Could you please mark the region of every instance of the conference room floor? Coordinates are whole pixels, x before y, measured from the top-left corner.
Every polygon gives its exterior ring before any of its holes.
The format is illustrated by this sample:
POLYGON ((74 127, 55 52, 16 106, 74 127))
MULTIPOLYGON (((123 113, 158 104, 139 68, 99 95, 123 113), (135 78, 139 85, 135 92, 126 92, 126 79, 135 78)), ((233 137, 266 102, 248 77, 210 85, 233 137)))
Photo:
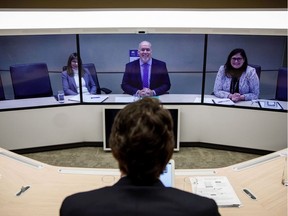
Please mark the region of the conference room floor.
MULTIPOLYGON (((111 152, 104 151, 102 147, 81 147, 75 148, 61 150, 57 150, 34 153, 22 154, 22 155, 36 160, 45 163, 56 166, 74 167, 93 168, 117 168, 117 162, 113 157, 111 152)), ((173 155, 173 159, 175 160, 175 169, 191 169, 214 168, 219 168, 228 166, 252 159, 260 156, 261 155, 254 154, 244 153, 232 151, 211 149, 207 148, 193 147, 181 147, 179 152, 175 152, 173 155)))

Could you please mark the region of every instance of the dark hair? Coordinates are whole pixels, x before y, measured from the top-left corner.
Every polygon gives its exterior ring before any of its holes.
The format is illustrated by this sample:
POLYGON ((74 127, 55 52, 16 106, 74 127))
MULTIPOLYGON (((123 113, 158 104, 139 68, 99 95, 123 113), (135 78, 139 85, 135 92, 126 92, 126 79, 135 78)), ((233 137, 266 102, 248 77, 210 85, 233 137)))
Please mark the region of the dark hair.
POLYGON ((225 65, 225 74, 227 75, 231 75, 231 72, 236 72, 240 73, 240 76, 246 69, 248 64, 248 60, 245 52, 244 49, 240 48, 235 48, 237 49, 232 50, 228 56, 225 65), (231 64, 231 57, 239 53, 241 55, 244 61, 242 67, 238 69, 233 68, 233 66, 231 64))
POLYGON ((136 102, 131 103, 117 113, 113 124, 109 142, 113 155, 118 161, 120 170, 130 178, 134 184, 141 185, 149 185, 156 181, 165 168, 166 165, 172 156, 174 148, 173 123, 170 112, 162 107, 158 99, 144 98, 136 102))
POLYGON ((71 66, 71 62, 75 59, 77 59, 78 63, 78 64, 81 68, 81 76, 83 76, 84 72, 83 68, 82 67, 82 61, 80 57, 78 59, 78 54, 76 53, 72 53, 69 57, 67 63, 67 73, 69 76, 73 76, 74 74, 73 70, 71 66))

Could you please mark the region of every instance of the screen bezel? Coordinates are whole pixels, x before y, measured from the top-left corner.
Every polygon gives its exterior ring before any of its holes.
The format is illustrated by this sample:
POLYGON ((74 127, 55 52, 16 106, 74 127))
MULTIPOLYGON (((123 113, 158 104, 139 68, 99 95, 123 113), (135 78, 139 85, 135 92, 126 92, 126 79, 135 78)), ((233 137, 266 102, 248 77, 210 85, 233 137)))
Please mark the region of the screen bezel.
MULTIPOLYGON (((114 113, 114 115, 111 120, 110 118, 109 128, 106 128, 109 126, 106 124, 107 120, 106 111, 109 110, 119 111, 123 108, 119 108, 103 107, 102 114, 103 112, 103 124, 102 122, 103 128, 103 150, 106 151, 111 151, 111 148, 110 148, 108 143, 109 137, 107 137, 111 132, 111 128, 113 123, 112 119, 114 120, 115 117, 117 113, 114 113)), ((175 141, 174 151, 179 151, 180 149, 180 107, 174 107, 172 108, 166 108, 171 112, 175 112, 174 114, 172 113, 171 114, 173 121, 174 128, 173 129, 174 133, 174 137, 175 141)))

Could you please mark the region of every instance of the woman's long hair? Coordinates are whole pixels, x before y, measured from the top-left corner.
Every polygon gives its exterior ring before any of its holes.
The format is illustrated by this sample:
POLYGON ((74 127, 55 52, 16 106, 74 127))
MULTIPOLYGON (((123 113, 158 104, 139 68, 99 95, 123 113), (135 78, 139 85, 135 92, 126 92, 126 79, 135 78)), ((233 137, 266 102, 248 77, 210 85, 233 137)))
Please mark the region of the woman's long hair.
POLYGON ((67 74, 70 76, 74 76, 74 74, 73 70, 71 66, 71 63, 75 58, 78 62, 78 67, 81 68, 80 71, 81 77, 83 77, 84 71, 83 67, 82 66, 82 61, 80 57, 78 59, 78 54, 76 53, 72 53, 69 57, 67 63, 67 74))

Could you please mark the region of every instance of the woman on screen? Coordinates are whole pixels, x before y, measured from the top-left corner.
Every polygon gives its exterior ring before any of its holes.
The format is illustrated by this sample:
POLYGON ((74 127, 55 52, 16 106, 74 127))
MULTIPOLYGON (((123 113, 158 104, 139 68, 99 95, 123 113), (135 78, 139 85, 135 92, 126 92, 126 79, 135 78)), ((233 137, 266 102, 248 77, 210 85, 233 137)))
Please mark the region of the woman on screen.
MULTIPOLYGON (((77 53, 72 53, 69 57, 68 59, 67 66, 66 70, 62 72, 62 80, 63 90, 65 95, 76 95, 80 93, 80 89, 79 84, 80 86, 79 80, 78 61, 78 57, 77 53)), ((80 72, 82 85, 82 93, 85 93, 96 94, 96 86, 90 73, 88 70, 82 67, 82 63, 81 59, 79 59, 81 68, 80 72)))
POLYGON ((223 98, 228 98, 235 102, 251 100, 258 99, 259 93, 259 79, 257 74, 255 68, 248 66, 248 60, 245 52, 242 48, 238 48, 231 51, 226 61, 225 65, 220 66, 215 80, 214 89, 214 93, 216 97, 223 98))

